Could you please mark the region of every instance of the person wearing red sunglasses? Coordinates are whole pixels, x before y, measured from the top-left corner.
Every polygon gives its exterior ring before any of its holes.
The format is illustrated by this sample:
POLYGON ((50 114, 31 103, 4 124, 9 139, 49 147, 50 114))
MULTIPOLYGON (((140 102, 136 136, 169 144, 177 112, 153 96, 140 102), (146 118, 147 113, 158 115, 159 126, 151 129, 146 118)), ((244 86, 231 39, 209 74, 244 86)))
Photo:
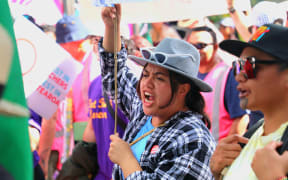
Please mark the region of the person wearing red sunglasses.
POLYGON ((248 42, 244 42, 233 40, 226 40, 220 43, 220 47, 224 50, 240 58, 233 63, 233 67, 236 79, 239 84, 237 88, 240 93, 240 105, 243 109, 260 110, 264 113, 263 124, 250 128, 254 130, 249 139, 244 137, 233 135, 224 138, 219 142, 213 155, 210 161, 210 167, 215 179, 220 179, 222 175, 225 180, 236 179, 254 180, 259 179, 263 180, 268 179, 286 179, 288 178, 284 175, 288 173, 288 152, 281 153, 288 149, 286 143, 287 136, 288 114, 287 108, 288 102, 288 28, 273 24, 266 24, 259 28, 248 42), (280 139, 284 143, 279 143, 280 139), (239 143, 243 144, 241 147, 239 143))
POLYGON ((205 111, 209 117, 212 123, 211 128, 212 134, 216 141, 218 141, 228 135, 237 133, 242 135, 246 130, 247 124, 249 119, 246 111, 240 108, 238 95, 239 93, 236 88, 237 82, 235 81, 232 69, 230 68, 218 54, 218 47, 216 34, 214 30, 207 26, 201 26, 191 29, 191 33, 187 35, 186 40, 193 45, 199 50, 201 60, 198 75, 198 77, 203 80, 209 84, 213 87, 214 91, 209 93, 202 93, 206 102, 205 111))

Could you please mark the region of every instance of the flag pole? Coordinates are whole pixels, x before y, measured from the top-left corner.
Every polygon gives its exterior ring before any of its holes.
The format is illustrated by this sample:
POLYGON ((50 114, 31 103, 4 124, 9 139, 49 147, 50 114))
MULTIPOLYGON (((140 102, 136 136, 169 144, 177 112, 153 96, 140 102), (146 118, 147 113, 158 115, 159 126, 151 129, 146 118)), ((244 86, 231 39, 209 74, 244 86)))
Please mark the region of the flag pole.
POLYGON ((115 64, 114 69, 114 78, 115 94, 115 109, 114 113, 115 111, 114 118, 115 119, 114 134, 118 133, 117 132, 117 119, 118 121, 117 117, 118 105, 117 101, 118 97, 117 88, 117 59, 118 43, 118 36, 117 17, 117 13, 116 11, 116 15, 114 19, 114 60, 115 64))

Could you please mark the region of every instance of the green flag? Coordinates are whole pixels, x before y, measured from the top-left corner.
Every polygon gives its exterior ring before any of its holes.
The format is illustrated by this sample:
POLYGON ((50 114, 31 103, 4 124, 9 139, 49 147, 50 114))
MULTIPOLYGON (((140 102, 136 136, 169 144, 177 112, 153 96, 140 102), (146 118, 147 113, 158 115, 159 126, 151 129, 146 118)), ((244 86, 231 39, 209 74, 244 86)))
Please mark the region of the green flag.
POLYGON ((27 108, 24 92, 21 70, 13 28, 13 24, 7 0, 0 0, 0 35, 1 39, 0 46, 0 68, 0 77, 4 77, 0 83, 0 89, 2 89, 2 97, 0 93, 0 151, 1 149, 0 158, 0 174, 5 170, 16 180, 33 180, 32 159, 28 130, 28 120, 29 112, 27 108), (9 70, 3 68, 3 63, 9 70))

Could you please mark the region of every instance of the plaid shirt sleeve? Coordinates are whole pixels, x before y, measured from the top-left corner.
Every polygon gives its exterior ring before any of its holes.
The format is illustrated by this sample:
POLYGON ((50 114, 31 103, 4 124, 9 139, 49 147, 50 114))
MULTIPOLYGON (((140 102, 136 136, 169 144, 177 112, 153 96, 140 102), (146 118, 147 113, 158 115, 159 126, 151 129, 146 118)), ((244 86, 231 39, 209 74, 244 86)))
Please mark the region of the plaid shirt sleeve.
POLYGON ((157 128, 147 143, 146 148, 142 155, 140 164, 143 170, 132 173, 125 179, 130 180, 158 179, 169 180, 189 179, 206 180, 210 180, 214 179, 209 167, 209 162, 215 148, 215 142, 209 131, 197 116, 189 114, 189 116, 175 115, 175 120, 170 127, 168 123, 163 127, 157 128), (155 144, 159 144, 159 152, 154 154, 150 151, 155 144))
MULTIPOLYGON (((138 80, 137 78, 130 70, 126 65, 127 56, 127 52, 122 42, 122 48, 117 54, 117 98, 118 106, 128 118, 130 114, 131 116, 132 106, 135 103, 139 103, 138 98, 134 98, 137 96, 136 87, 138 80)), ((102 78, 103 88, 113 101, 115 98, 115 90, 114 81, 115 83, 114 74, 114 64, 115 66, 114 54, 106 52, 102 45, 103 37, 99 42, 99 50, 100 56, 101 72, 102 78)))

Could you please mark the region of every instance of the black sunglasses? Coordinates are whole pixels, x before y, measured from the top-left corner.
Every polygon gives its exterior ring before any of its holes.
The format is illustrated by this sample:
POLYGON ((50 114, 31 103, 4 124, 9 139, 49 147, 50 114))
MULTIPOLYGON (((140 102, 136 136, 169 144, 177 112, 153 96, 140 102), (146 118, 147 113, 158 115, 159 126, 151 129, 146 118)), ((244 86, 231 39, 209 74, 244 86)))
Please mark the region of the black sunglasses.
POLYGON ((194 46, 199 50, 200 50, 208 46, 209 45, 215 45, 212 43, 206 43, 198 42, 200 43, 191 44, 194 46))
POLYGON ((285 61, 279 60, 259 60, 254 57, 248 57, 244 58, 241 58, 233 62, 232 65, 234 72, 235 77, 238 74, 242 71, 247 75, 245 76, 249 79, 252 79, 256 77, 257 68, 256 64, 267 64, 265 65, 277 64, 286 63, 285 61))

